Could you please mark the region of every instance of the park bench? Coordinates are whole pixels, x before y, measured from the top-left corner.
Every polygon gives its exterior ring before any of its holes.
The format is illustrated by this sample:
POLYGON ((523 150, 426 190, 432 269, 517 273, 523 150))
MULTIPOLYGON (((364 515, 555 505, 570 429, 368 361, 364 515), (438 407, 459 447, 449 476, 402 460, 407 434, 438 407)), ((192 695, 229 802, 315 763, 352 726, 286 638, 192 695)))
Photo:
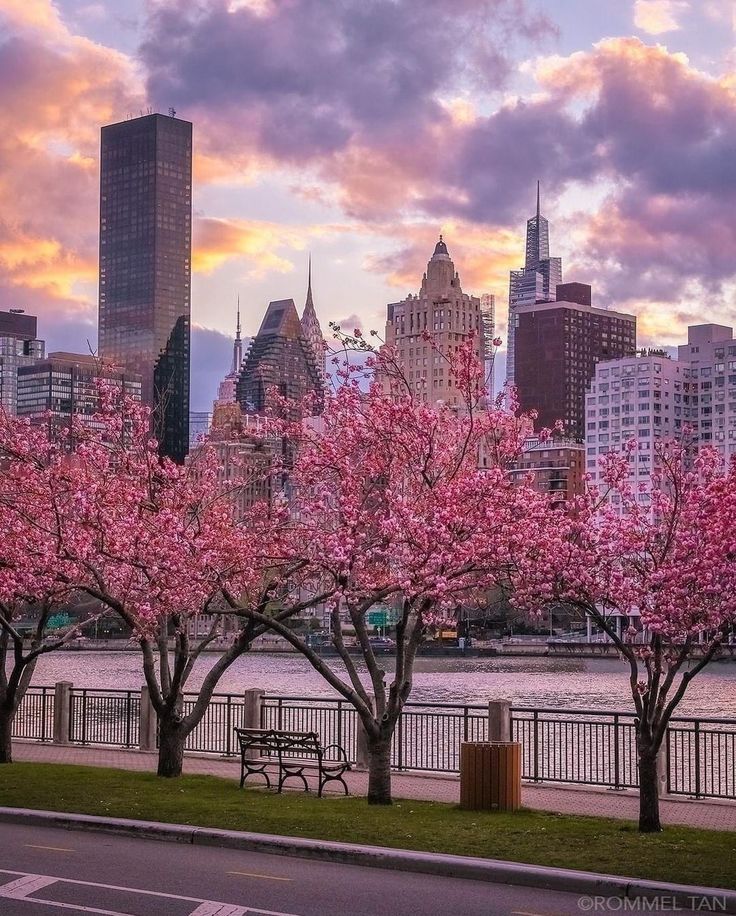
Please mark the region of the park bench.
POLYGON ((337 744, 321 746, 318 734, 311 732, 288 732, 271 729, 252 729, 234 728, 240 748, 241 766, 240 787, 242 788, 247 777, 253 775, 260 775, 265 778, 267 786, 271 788, 271 779, 266 767, 278 765, 278 784, 277 791, 281 792, 287 779, 297 778, 302 780, 306 791, 310 791, 305 774, 315 771, 318 778, 318 794, 321 798, 326 783, 337 781, 344 787, 345 795, 349 794, 343 775, 350 767, 345 750, 337 744))

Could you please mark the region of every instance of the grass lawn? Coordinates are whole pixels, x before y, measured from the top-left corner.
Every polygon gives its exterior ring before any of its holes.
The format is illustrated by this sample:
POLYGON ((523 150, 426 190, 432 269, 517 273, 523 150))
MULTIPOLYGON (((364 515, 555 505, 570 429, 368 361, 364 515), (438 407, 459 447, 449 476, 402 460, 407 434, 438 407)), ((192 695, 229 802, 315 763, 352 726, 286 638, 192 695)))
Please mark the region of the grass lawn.
POLYGON ((369 807, 363 798, 321 798, 301 793, 277 794, 255 789, 239 790, 235 781, 209 776, 187 775, 175 780, 162 780, 152 774, 82 766, 29 763, 0 765, 0 805, 140 819, 286 835, 503 859, 689 884, 736 888, 736 832, 720 832, 670 826, 660 835, 639 835, 634 823, 602 818, 563 816, 525 810, 515 813, 468 812, 447 804, 402 800, 389 807, 369 807))

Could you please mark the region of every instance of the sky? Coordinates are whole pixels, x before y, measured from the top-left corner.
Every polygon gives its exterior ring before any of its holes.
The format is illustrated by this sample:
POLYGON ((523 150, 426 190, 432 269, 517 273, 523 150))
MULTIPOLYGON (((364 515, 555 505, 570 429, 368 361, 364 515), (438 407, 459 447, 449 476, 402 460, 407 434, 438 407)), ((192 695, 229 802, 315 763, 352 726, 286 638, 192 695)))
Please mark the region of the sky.
POLYGON ((534 212, 536 180, 542 181, 542 212, 549 218, 552 254, 563 258, 564 279, 591 283, 594 304, 637 314, 640 346, 673 346, 683 341, 688 323, 736 324, 736 4, 731 0, 97 0, 0 0, 0 309, 23 308, 39 317, 39 333, 50 349, 87 350, 96 347, 99 127, 142 112, 175 110, 194 124, 193 336, 192 409, 206 410, 229 366, 237 296, 241 301, 244 334, 255 334, 269 300, 292 297, 301 309, 305 298, 308 255, 312 255, 314 299, 320 322, 384 331, 386 304, 417 290, 438 234, 443 233, 466 293, 496 293, 498 331, 504 338, 509 270, 522 265, 525 222, 534 212))

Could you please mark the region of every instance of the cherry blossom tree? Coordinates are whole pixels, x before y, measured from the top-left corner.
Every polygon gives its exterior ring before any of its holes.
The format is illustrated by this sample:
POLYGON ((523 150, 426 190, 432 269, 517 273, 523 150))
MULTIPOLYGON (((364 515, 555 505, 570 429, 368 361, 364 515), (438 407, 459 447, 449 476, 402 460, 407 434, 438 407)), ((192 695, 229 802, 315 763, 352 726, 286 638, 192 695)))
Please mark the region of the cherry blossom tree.
POLYGON ((289 628, 256 612, 253 618, 277 631, 310 661, 331 687, 353 705, 361 721, 369 758, 369 803, 391 803, 390 755, 393 731, 411 692, 415 656, 428 628, 452 611, 464 596, 494 579, 506 558, 505 541, 519 520, 546 511, 546 503, 528 486, 514 486, 506 468, 531 430, 531 420, 488 400, 482 369, 474 360, 472 340, 442 358, 462 400, 461 408, 423 403, 401 371, 389 347, 376 352, 357 331, 344 342, 352 352, 341 367, 341 382, 317 423, 287 430, 294 443, 295 461, 290 473, 293 526, 302 534, 294 540, 295 560, 305 564, 313 590, 331 590, 331 636, 343 670, 338 670, 289 628), (370 642, 367 613, 387 600, 397 607, 395 672, 389 680, 370 642), (355 350, 362 351, 366 370, 376 375, 364 391, 362 369, 355 367, 355 350), (356 659, 346 647, 346 629, 354 632, 361 653, 356 659), (357 663, 362 660, 368 673, 366 684, 357 663))
POLYGON ((560 599, 588 616, 615 644, 627 665, 635 718, 640 795, 639 829, 645 832, 660 831, 658 759, 670 721, 691 682, 717 654, 724 633, 736 614, 736 469, 732 463, 726 470, 715 449, 703 448, 693 460, 684 442, 662 441, 655 446, 652 473, 644 485, 630 486, 632 459, 637 449, 636 441, 630 441, 622 452, 609 454, 602 459, 602 486, 589 486, 585 494, 554 513, 553 520, 535 537, 513 547, 511 564, 515 603, 541 613, 548 602, 560 599), (623 629, 616 625, 616 617, 629 621, 623 629))
MULTIPOLYGON (((0 415, 0 764, 12 761, 11 737, 14 719, 32 678, 39 657, 61 648, 78 635, 80 624, 55 628, 51 626, 55 613, 74 597, 78 570, 67 561, 61 539, 64 518, 75 496, 58 471, 63 468, 66 456, 58 441, 50 439, 45 428, 33 428, 27 421, 10 416, 3 411, 0 415)), ((94 619, 94 614, 87 614, 86 623, 94 619)))
MULTIPOLYGON (((175 776, 181 774, 185 741, 200 721, 221 676, 265 628, 241 613, 252 608, 265 612, 277 591, 282 598, 277 617, 283 620, 320 596, 312 595, 304 602, 290 600, 288 583, 298 578, 298 565, 288 560, 288 514, 282 506, 257 506, 238 524, 233 517, 229 495, 218 482, 215 453, 203 448, 196 463, 180 466, 159 457, 157 444, 150 434, 149 412, 116 389, 100 385, 100 412, 85 422, 75 417, 65 432, 48 425, 35 428, 21 423, 12 426, 4 452, 13 455, 5 487, 7 516, 3 522, 23 533, 4 568, 6 594, 22 598, 40 572, 33 594, 46 597, 60 587, 82 590, 114 611, 129 625, 141 651, 145 681, 158 719, 159 743, 158 775, 175 776), (189 710, 185 710, 184 691, 203 651, 222 631, 223 608, 216 603, 223 588, 237 597, 233 611, 240 614, 229 645, 208 670, 189 710), (192 617, 209 612, 213 623, 204 638, 194 638, 189 630, 192 617)), ((58 639, 32 650, 37 653, 62 644, 58 639)), ((10 638, 16 638, 9 623, 2 630, 10 638)))

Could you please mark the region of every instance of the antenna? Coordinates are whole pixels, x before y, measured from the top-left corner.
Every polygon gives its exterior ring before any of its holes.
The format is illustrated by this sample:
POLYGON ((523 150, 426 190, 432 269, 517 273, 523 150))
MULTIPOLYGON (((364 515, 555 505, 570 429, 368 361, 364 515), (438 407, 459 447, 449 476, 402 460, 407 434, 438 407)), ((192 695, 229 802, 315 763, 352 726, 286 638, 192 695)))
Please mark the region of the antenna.
POLYGON ((539 219, 540 213, 540 182, 538 179, 537 184, 537 200, 536 211, 537 219, 539 219))
POLYGON ((176 115, 176 111, 174 107, 169 107, 168 112, 170 117, 174 118, 176 115))

